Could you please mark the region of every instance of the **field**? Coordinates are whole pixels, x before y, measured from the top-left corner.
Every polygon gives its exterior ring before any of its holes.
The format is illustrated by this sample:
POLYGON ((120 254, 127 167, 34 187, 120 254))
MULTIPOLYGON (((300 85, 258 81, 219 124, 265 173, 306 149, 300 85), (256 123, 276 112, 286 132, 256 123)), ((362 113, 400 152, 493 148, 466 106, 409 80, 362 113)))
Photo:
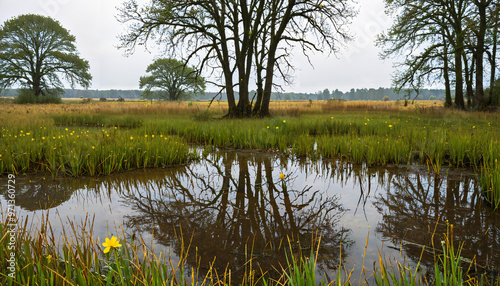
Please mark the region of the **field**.
MULTIPOLYGON (((211 148, 255 149, 284 154, 290 158, 333 159, 371 166, 418 164, 427 166, 429 172, 439 176, 443 166, 471 169, 481 176, 484 195, 494 209, 500 207, 500 119, 500 113, 475 113, 444 109, 440 101, 418 102, 405 107, 403 102, 343 102, 334 100, 309 102, 273 102, 271 106, 273 117, 261 119, 221 119, 227 110, 224 102, 214 102, 209 109, 207 102, 179 102, 173 103, 145 102, 73 102, 57 105, 17 105, 6 103, 0 104, 0 173, 4 178, 9 174, 21 175, 37 173, 50 175, 55 179, 61 176, 98 176, 140 168, 155 168, 188 163, 200 156, 191 150, 193 145, 211 148)), ((182 284, 182 268, 157 258, 142 247, 140 241, 122 243, 128 247, 120 253, 112 252, 116 260, 102 260, 98 254, 98 244, 92 240, 91 230, 73 228, 73 233, 79 244, 75 246, 67 241, 57 246, 44 231, 33 238, 28 230, 19 232, 17 242, 23 251, 17 261, 29 261, 34 255, 36 264, 29 264, 23 277, 15 281, 21 282, 28 278, 42 286, 47 281, 68 281, 80 285, 106 285, 107 278, 118 286, 125 279, 132 279, 139 285, 153 285, 154 278, 160 281, 167 276, 173 284, 182 284), (65 261, 46 259, 59 254, 51 248, 63 248, 65 261), (99 272, 103 264, 107 265, 107 271, 99 272), (48 270, 37 273, 36 268, 48 270), (143 252, 145 259, 138 261, 143 252)), ((444 279, 440 285, 450 285, 447 279, 457 279, 462 276, 455 257, 459 251, 446 240, 442 246, 449 255, 437 260, 435 277, 444 279)), ((405 285, 426 285, 422 279, 402 265, 388 266, 381 257, 381 267, 375 275, 381 285, 390 285, 393 278, 415 280, 405 285)), ((296 261, 294 272, 284 272, 283 281, 274 281, 276 285, 289 285, 293 275, 306 280, 314 266, 314 252, 308 260, 296 261)), ((201 284, 229 283, 224 273, 213 274, 201 284)), ((3 244, 7 242, 6 222, 0 230, 3 244)), ((336 285, 343 285, 349 281, 348 272, 336 285)), ((3 262, 8 252, 0 252, 3 262)), ((247 284, 263 283, 249 280, 247 284)), ((476 280, 473 285, 481 284, 476 280)))

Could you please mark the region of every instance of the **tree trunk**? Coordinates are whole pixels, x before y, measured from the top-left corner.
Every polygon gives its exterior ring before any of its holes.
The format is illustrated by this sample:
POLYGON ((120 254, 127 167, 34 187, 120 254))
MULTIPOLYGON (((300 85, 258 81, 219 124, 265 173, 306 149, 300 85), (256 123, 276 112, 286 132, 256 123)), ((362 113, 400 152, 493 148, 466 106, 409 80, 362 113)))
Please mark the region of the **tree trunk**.
POLYGON ((265 117, 270 115, 269 107, 271 94, 272 90, 272 86, 274 74, 274 59, 274 51, 272 51, 272 56, 271 54, 271 50, 270 52, 266 69, 265 86, 264 84, 263 97, 262 102, 259 114, 260 117, 265 117))
POLYGON ((497 6, 495 13, 495 19, 494 24, 498 24, 493 29, 492 34, 493 42, 491 55, 490 60, 491 71, 490 78, 489 104, 490 105, 494 106, 498 105, 499 97, 498 95, 494 95, 495 82, 496 78, 496 58, 497 52, 498 30, 498 25, 499 13, 498 8, 497 6))
POLYGON ((458 41, 457 45, 455 52, 455 70, 456 76, 455 74, 456 79, 455 90, 455 107, 461 109, 465 109, 463 89, 463 83, 464 79, 463 78, 462 59, 463 43, 463 39, 462 41, 458 41))
POLYGON ((445 35, 443 30, 443 35, 442 33, 444 44, 444 50, 443 54, 444 68, 443 70, 445 83, 445 107, 451 107, 452 105, 451 90, 449 74, 449 67, 448 48, 445 35))
POLYGON ((464 98, 464 91, 463 87, 464 81, 463 72, 462 55, 464 52, 464 34, 462 28, 462 23, 464 18, 463 14, 465 1, 442 1, 445 6, 448 9, 452 19, 453 34, 455 35, 455 41, 453 41, 453 46, 455 61, 455 77, 456 81, 455 86, 455 107, 459 109, 465 109, 464 98))
POLYGON ((476 79, 476 87, 475 96, 479 110, 485 110, 486 104, 484 98, 484 90, 483 81, 484 73, 483 60, 485 48, 485 44, 486 26, 487 25, 486 18, 486 6, 489 4, 484 0, 474 1, 478 9, 479 15, 479 29, 477 35, 477 46, 475 50, 476 66, 476 73, 475 71, 476 79))
POLYGON ((466 88, 466 92, 467 106, 469 109, 476 105, 475 104, 474 92, 473 85, 474 72, 475 68, 474 66, 475 64, 475 60, 474 56, 471 61, 471 65, 469 68, 469 63, 467 57, 467 56, 464 51, 462 55, 463 57, 464 69, 466 88))

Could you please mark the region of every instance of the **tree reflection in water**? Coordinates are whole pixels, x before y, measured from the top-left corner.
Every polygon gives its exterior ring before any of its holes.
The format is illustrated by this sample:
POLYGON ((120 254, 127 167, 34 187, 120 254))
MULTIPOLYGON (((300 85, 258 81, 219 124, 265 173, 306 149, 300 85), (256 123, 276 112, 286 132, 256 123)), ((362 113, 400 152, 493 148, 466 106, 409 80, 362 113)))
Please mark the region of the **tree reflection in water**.
MULTIPOLYGON (((181 173, 168 174, 156 184, 149 180, 148 192, 140 191, 123 192, 124 202, 132 207, 136 214, 126 216, 126 226, 138 232, 154 232, 156 240, 165 245, 172 245, 177 255, 182 251, 178 236, 191 245, 191 251, 187 262, 194 267, 199 266, 206 269, 216 256, 214 267, 223 269, 228 266, 235 278, 244 274, 244 265, 248 258, 247 254, 252 251, 254 268, 272 272, 286 264, 285 251, 288 247, 287 236, 291 241, 295 252, 300 245, 306 256, 310 254, 311 239, 316 232, 321 236, 321 245, 318 265, 332 271, 338 267, 341 241, 344 248, 353 242, 348 241, 348 231, 336 225, 343 212, 338 196, 326 197, 321 190, 313 190, 310 186, 302 190, 283 189, 277 172, 273 172, 273 158, 269 154, 225 152, 214 158, 213 163, 191 167, 185 167, 181 173)), ((126 188, 130 190, 140 190, 136 188, 126 188)), ((341 253, 346 256, 346 248, 341 253)))
MULTIPOLYGON (((453 224, 453 236, 456 246, 460 243, 464 243, 462 257, 470 259, 476 259, 479 268, 500 267, 500 247, 499 215, 489 209, 482 200, 480 186, 476 176, 463 174, 459 172, 450 170, 446 175, 436 176, 422 172, 402 173, 394 172, 385 185, 386 191, 378 194, 374 203, 383 219, 378 223, 376 230, 391 240, 394 245, 402 245, 407 255, 414 261, 418 261, 424 244, 427 249, 431 249, 433 237, 435 246, 440 249, 441 245, 442 234, 446 232, 447 224, 453 224)), ((434 264, 433 258, 422 261, 430 266, 434 264)))
MULTIPOLYGON (((446 232, 446 222, 454 225, 454 242, 464 242, 463 257, 476 260, 480 266, 500 269, 500 217, 483 203, 477 175, 463 174, 459 171, 443 170, 441 177, 429 176, 427 170, 413 166, 371 168, 334 161, 305 162, 253 152, 239 152, 233 151, 209 156, 210 160, 173 168, 139 170, 97 178, 62 178, 55 181, 33 176, 17 179, 16 205, 20 207, 20 216, 32 216, 40 209, 52 209, 51 223, 55 231, 63 230, 58 215, 76 221, 83 221, 88 214, 97 216, 94 232, 102 238, 107 234, 108 223, 125 221, 125 232, 130 235, 134 232, 141 233, 148 239, 154 232, 154 246, 174 250, 173 260, 181 253, 179 238, 192 245, 188 260, 189 266, 205 268, 216 257, 215 266, 223 269, 227 266, 233 270, 233 277, 242 274, 246 256, 253 247, 254 269, 272 270, 285 262, 285 250, 288 246, 286 238, 290 237, 296 252, 300 241, 304 254, 308 255, 312 235, 317 231, 322 238, 318 266, 331 275, 339 264, 339 246, 342 241, 343 266, 361 268, 368 227, 376 225, 377 234, 370 236, 366 258, 367 264, 378 260, 378 237, 389 241, 384 245, 396 248, 403 246, 403 253, 416 262, 420 257, 422 244, 430 250, 432 234, 435 230, 434 243, 440 247, 441 234, 446 232), (286 169, 287 190, 282 190, 279 172, 286 169)), ((6 205, 7 195, 6 189, 0 199, 0 208, 6 205)), ((432 265, 434 261, 432 257, 426 257, 422 264, 432 265)), ((385 247, 384 252, 393 251, 385 247)), ((360 276, 355 270, 353 276, 360 276)))

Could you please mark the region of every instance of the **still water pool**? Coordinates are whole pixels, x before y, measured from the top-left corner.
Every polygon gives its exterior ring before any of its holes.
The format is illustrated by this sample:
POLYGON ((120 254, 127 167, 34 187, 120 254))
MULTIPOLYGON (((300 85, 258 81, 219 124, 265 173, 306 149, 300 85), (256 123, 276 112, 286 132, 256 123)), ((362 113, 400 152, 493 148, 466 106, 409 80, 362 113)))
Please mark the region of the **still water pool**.
MULTIPOLYGON (((180 167, 138 170, 97 178, 60 178, 56 180, 41 176, 17 177, 16 209, 21 220, 27 218, 36 227, 42 217, 48 217, 55 234, 61 236, 63 229, 92 219, 94 236, 101 241, 112 235, 122 236, 121 227, 127 238, 140 235, 158 252, 167 253, 176 263, 183 244, 189 244, 188 266, 206 271, 210 263, 221 269, 229 266, 235 278, 244 273, 248 255, 252 252, 254 267, 270 273, 286 263, 285 250, 291 248, 295 251, 302 250, 307 256, 311 251, 312 237, 321 237, 318 259, 318 274, 327 280, 334 279, 341 259, 342 271, 354 269, 351 281, 370 279, 370 273, 379 258, 379 253, 396 261, 406 260, 415 265, 422 255, 422 265, 433 265, 432 246, 438 244, 449 225, 454 225, 454 241, 464 243, 463 257, 477 262, 479 268, 500 270, 500 216, 491 211, 483 202, 477 176, 468 170, 443 169, 440 176, 431 175, 426 168, 417 166, 372 168, 333 161, 310 161, 257 152, 219 151, 196 163, 180 167), (280 177, 281 173, 285 175, 284 181, 280 177)), ((0 203, 5 214, 7 195, 5 191, 0 203)))

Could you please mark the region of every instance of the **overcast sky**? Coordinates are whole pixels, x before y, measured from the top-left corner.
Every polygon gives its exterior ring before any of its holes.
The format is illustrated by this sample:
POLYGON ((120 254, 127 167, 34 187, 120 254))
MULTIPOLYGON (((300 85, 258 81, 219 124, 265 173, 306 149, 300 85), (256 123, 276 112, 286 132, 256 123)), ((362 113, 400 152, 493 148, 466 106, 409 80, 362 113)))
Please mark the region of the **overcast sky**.
MULTIPOLYGON (((40 14, 52 17, 57 20, 76 37, 78 49, 81 57, 89 61, 93 78, 91 89, 138 89, 139 77, 145 74, 145 69, 159 53, 149 53, 140 48, 131 56, 125 57, 123 51, 116 48, 119 42, 117 36, 124 32, 125 27, 116 21, 117 8, 124 0, 0 0, 0 19, 1 23, 12 17, 29 13, 40 14)), ((284 88, 288 91, 303 92, 315 92, 327 88, 331 90, 338 89, 345 92, 353 88, 374 88, 391 86, 392 62, 379 60, 378 55, 380 51, 374 44, 375 36, 390 27, 391 21, 384 13, 384 7, 383 0, 358 0, 359 13, 351 28, 356 40, 349 43, 338 55, 316 54, 311 57, 313 68, 302 55, 294 56, 293 62, 297 69, 294 75, 294 85, 284 88)))

